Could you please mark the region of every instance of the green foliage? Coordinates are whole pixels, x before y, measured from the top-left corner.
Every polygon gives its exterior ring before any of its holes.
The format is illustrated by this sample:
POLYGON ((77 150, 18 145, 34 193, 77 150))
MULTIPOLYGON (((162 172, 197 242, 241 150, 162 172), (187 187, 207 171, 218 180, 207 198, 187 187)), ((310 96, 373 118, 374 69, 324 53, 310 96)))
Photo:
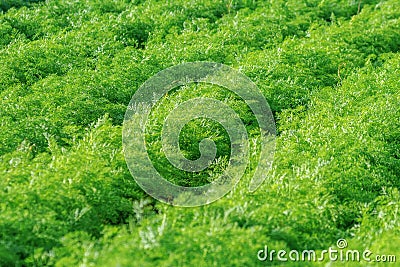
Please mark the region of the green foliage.
MULTIPOLYGON (((359 215, 359 210, 353 203, 369 203, 382 193, 383 188, 399 188, 398 177, 399 159, 393 147, 392 138, 384 135, 398 136, 399 96, 399 92, 396 85, 397 81, 399 60, 398 55, 376 70, 370 64, 344 81, 340 87, 332 88, 326 88, 315 95, 311 103, 311 107, 306 116, 295 122, 291 121, 290 125, 284 126, 281 137, 290 140, 297 140, 287 143, 292 143, 290 150, 298 156, 286 161, 287 167, 317 158, 324 163, 318 178, 329 193, 334 196, 341 205, 342 219, 338 226, 345 227, 354 224, 359 215), (293 129, 293 125, 303 125, 297 130, 293 129)), ((398 148, 398 144, 393 146, 398 148)))
POLYGON ((99 236, 104 224, 117 224, 125 222, 129 216, 133 216, 132 201, 144 196, 132 179, 126 168, 121 149, 117 149, 120 141, 121 128, 112 126, 108 118, 100 121, 84 134, 81 140, 74 142, 69 150, 59 147, 52 136, 46 135, 48 142, 48 152, 42 153, 33 157, 32 146, 25 142, 14 153, 9 153, 2 157, 0 170, 2 174, 1 187, 5 189, 1 191, 1 199, 7 199, 2 204, 2 215, 0 223, 1 243, 8 252, 16 257, 25 258, 38 248, 47 251, 54 246, 60 244, 60 238, 69 232, 82 230, 93 236, 99 236))
POLYGON ((398 208, 400 180, 400 92, 398 86, 400 74, 400 10, 396 0, 364 0, 254 1, 248 0, 204 1, 162 1, 92 0, 16 1, 2 0, 0 4, 0 208, 0 266, 11 266, 140 266, 262 266, 279 262, 258 262, 257 253, 265 245, 275 249, 325 249, 335 244, 338 238, 347 238, 351 249, 369 249, 375 253, 396 254, 400 245, 398 208), (121 149, 121 127, 126 107, 135 91, 144 81, 164 68, 183 62, 203 60, 225 63, 241 71, 256 83, 271 106, 278 125, 277 149, 273 167, 262 187, 251 195, 247 190, 248 181, 257 162, 259 130, 255 119, 244 102, 224 89, 200 84, 179 88, 164 97, 152 112, 146 130, 146 145, 154 166, 170 181, 187 187, 210 183, 228 164, 230 149, 227 133, 220 124, 204 119, 193 120, 184 127, 179 140, 182 153, 191 160, 199 157, 199 142, 207 136, 215 141, 218 149, 217 158, 211 167, 200 173, 178 172, 162 152, 161 132, 164 119, 176 105, 194 97, 203 96, 224 101, 240 116, 250 137, 251 159, 244 178, 229 194, 211 205, 190 209, 172 207, 149 200, 129 174, 121 149))
POLYGON ((31 5, 32 3, 36 3, 41 1, 43 0, 1 0, 0 3, 0 10, 2 11, 6 11, 10 9, 11 8, 17 8, 31 5))
MULTIPOLYGON (((154 163, 154 167, 168 180, 176 184, 184 186, 198 186, 203 185, 212 181, 221 174, 227 165, 231 154, 230 140, 227 131, 218 123, 206 118, 199 118, 191 121, 184 126, 180 134, 179 141, 180 149, 185 158, 192 160, 200 158, 199 144, 201 140, 208 138, 214 141, 217 149, 216 158, 209 168, 197 173, 187 172, 183 172, 175 168, 168 160, 165 156, 162 150, 162 141, 161 136, 164 120, 172 110, 184 102, 197 97, 205 97, 219 100, 227 105, 234 110, 242 120, 250 137, 255 140, 259 135, 258 124, 249 107, 231 92, 226 89, 214 86, 203 84, 192 84, 181 88, 176 89, 166 97, 160 100, 156 107, 153 109, 146 128, 147 133, 146 140, 147 150, 150 157, 154 163)), ((252 143, 250 148, 251 160, 256 161, 257 151, 257 146, 252 143)), ((248 173, 254 170, 249 168, 248 173)))

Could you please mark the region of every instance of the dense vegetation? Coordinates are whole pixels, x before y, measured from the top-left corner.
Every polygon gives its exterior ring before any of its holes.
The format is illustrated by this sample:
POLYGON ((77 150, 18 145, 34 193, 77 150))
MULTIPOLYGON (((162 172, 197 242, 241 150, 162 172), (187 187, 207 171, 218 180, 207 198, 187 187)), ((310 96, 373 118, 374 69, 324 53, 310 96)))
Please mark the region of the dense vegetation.
MULTIPOLYGON (((335 245, 338 238, 346 238, 351 249, 369 249, 375 253, 400 256, 400 219, 399 215, 400 187, 400 7, 397 0, 343 0, 271 1, 235 0, 214 1, 68 0, 33 1, 1 0, 0 5, 0 200, 0 266, 263 266, 280 262, 259 262, 256 252, 266 245, 275 249, 309 249, 322 250, 335 245), (239 70, 256 83, 268 101, 276 119, 278 134, 274 165, 267 181, 253 194, 248 193, 245 183, 239 183, 231 193, 213 204, 196 208, 178 208, 154 201, 139 188, 128 171, 122 152, 121 132, 125 109, 136 89, 147 79, 159 71, 179 63, 203 60, 221 62, 239 70)), ((227 101, 242 116, 253 139, 257 138, 253 117, 239 99, 215 88, 203 86, 198 90, 183 88, 164 98, 155 112, 148 135, 150 157, 166 175, 171 171, 159 149, 159 123, 174 103, 200 94, 227 101)), ((182 147, 188 158, 198 158, 198 141, 212 133, 219 149, 218 160, 209 171, 193 176, 171 172, 174 182, 191 186, 209 182, 211 174, 224 167, 229 150, 225 131, 210 121, 192 121, 183 132, 182 147)), ((308 265, 292 262, 287 265, 308 265)))

